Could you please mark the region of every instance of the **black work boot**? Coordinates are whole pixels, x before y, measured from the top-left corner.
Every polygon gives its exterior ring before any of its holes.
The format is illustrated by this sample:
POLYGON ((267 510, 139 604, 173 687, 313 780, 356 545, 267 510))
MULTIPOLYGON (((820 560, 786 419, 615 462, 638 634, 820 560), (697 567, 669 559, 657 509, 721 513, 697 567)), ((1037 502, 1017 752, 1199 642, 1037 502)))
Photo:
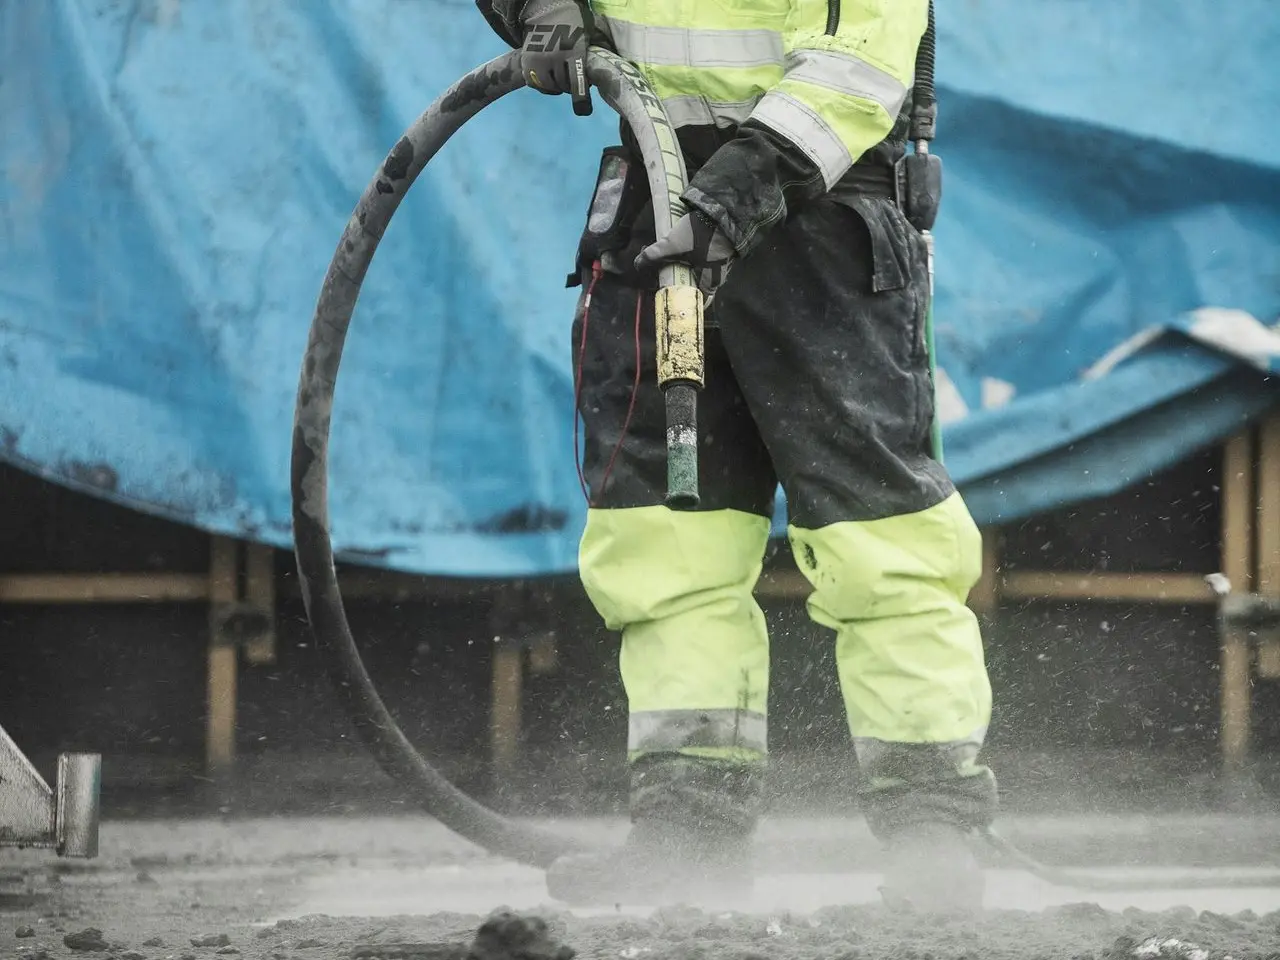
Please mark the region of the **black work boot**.
POLYGON ((985 877, 966 834, 956 826, 938 821, 905 825, 887 839, 887 858, 883 884, 880 889, 885 904, 891 909, 924 914, 975 914, 982 911, 985 888, 985 877))
POLYGON ((548 868, 545 879, 551 897, 572 906, 695 906, 705 908, 743 908, 753 892, 749 836, 717 836, 660 821, 643 820, 634 823, 623 845, 613 850, 562 857, 548 868))
POLYGON ((662 906, 686 905, 707 908, 742 908, 753 892, 752 841, 756 818, 757 773, 754 769, 673 755, 641 760, 632 767, 632 826, 621 848, 563 857, 547 869, 546 880, 550 896, 575 907, 627 905, 662 906))

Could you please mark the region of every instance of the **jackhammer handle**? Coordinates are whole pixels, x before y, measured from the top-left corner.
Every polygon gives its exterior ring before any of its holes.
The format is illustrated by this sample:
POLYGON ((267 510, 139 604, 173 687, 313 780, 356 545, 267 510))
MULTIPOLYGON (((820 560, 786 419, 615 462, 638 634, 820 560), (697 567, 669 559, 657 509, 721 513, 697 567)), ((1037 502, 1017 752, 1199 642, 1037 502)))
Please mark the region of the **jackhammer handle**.
POLYGON ((664 395, 666 411, 668 487, 665 503, 672 510, 695 510, 700 503, 698 472, 697 387, 692 382, 684 381, 665 386, 664 395))
POLYGON ((665 402, 668 483, 665 504, 672 509, 691 510, 699 505, 698 460, 697 394, 704 384, 703 301, 701 291, 689 282, 688 267, 674 269, 667 267, 662 272, 655 303, 655 328, 657 351, 658 380, 665 402))

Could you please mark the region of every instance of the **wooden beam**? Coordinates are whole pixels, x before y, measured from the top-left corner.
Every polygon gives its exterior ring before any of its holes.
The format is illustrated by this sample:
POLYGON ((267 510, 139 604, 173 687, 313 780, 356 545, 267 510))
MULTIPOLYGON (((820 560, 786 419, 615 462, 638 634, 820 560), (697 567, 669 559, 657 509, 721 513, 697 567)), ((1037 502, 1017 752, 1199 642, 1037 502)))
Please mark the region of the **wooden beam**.
POLYGON ((979 580, 970 592, 968 603, 973 611, 982 616, 988 616, 994 613, 998 606, 1002 590, 1001 578, 999 573, 1000 551, 1000 532, 998 528, 987 528, 982 531, 982 572, 979 580))
POLYGON ((236 646, 226 640, 216 628, 217 607, 235 605, 237 598, 237 545, 234 540, 216 536, 211 538, 208 586, 210 603, 207 690, 206 741, 206 766, 211 774, 227 773, 235 762, 235 745, 238 653, 236 646))
POLYGON ((1122 573, 1108 572, 1072 573, 1013 571, 1000 578, 999 595, 1004 599, 1038 600, 1115 601, 1186 604, 1215 602, 1215 597, 1201 575, 1184 573, 1122 573))
MULTIPOLYGON (((1251 431, 1246 431, 1228 440, 1223 450, 1221 558, 1222 573, 1228 578, 1234 591, 1250 591, 1253 587, 1254 446, 1251 431)), ((1247 759, 1251 732, 1251 671, 1249 641, 1244 630, 1225 626, 1220 632, 1220 747, 1226 774, 1238 772, 1247 759)))
POLYGON ((209 580, 206 574, 179 574, 171 573, 141 574, 106 573, 100 574, 13 574, 0 576, 0 604, 165 603, 205 602, 209 594, 209 580))
MULTIPOLYGON (((1002 599, 1064 601, 1119 601, 1182 604, 1212 604, 1216 598, 1201 575, 1186 573, 1146 573, 1014 571, 1003 575, 998 573, 999 539, 992 531, 984 531, 984 575, 971 593, 969 603, 975 611, 986 613, 994 610, 996 604, 1002 599)), ((772 571, 761 577, 756 590, 757 596, 790 599, 806 598, 813 588, 800 571, 785 568, 772 571)))
POLYGON ((776 599, 805 599, 812 593, 812 585, 799 569, 783 567, 767 571, 759 578, 754 592, 757 597, 776 599))
POLYGON ((498 770, 512 769, 518 759, 522 720, 523 674, 523 658, 521 648, 514 644, 503 643, 495 646, 493 654, 491 692, 491 757, 498 770))
MULTIPOLYGON (((391 570, 357 570, 345 569, 338 572, 339 589, 344 600, 369 600, 393 602, 424 602, 462 600, 486 598, 504 588, 505 582, 464 578, 431 577, 391 570)), ((296 576, 291 576, 282 582, 279 595, 286 599, 299 599, 301 592, 296 576)))

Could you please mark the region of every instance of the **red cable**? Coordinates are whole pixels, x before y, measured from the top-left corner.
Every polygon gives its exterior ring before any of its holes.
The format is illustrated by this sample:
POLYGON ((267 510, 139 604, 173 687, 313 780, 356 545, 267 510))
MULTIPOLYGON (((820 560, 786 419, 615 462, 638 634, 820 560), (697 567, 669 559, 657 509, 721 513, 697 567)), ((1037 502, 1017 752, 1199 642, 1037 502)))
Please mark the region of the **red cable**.
POLYGON ((582 327, 578 354, 577 373, 575 378, 573 438, 574 460, 581 489, 588 506, 592 506, 581 460, 579 456, 579 430, 582 375, 590 308, 594 290, 602 274, 602 261, 596 260, 592 265, 592 279, 585 294, 582 327))

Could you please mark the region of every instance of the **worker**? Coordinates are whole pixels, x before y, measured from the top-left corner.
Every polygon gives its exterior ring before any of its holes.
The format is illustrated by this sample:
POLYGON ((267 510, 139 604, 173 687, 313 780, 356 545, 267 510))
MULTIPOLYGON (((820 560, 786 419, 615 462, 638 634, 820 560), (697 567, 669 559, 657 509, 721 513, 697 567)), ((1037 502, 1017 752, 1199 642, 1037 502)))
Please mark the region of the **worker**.
POLYGON ((984 883, 969 840, 996 812, 996 779, 979 757, 992 708, 979 624, 965 601, 982 568, 980 533, 929 442, 935 403, 925 324, 930 290, 926 241, 895 200, 894 163, 905 154, 915 62, 931 11, 922 0, 476 0, 487 21, 519 55, 527 84, 547 94, 569 94, 579 114, 591 112, 585 65, 589 43, 604 45, 635 65, 661 100, 676 130, 689 174, 683 218, 657 240, 642 158, 628 125, 603 157, 570 285, 583 284, 572 333, 589 509, 578 556, 583 587, 609 630, 621 633, 620 669, 629 709, 630 830, 621 848, 557 861, 546 873, 551 895, 572 904, 715 902, 751 895, 752 839, 762 812, 770 660, 765 619, 755 599, 778 483, 785 492, 791 550, 812 587, 807 611, 835 634, 838 674, 860 776, 860 808, 885 849, 885 903, 929 912, 978 909, 984 883), (707 297, 704 389, 699 397, 700 504, 692 511, 666 507, 665 409, 656 376, 653 308, 660 264, 688 262, 707 297))

